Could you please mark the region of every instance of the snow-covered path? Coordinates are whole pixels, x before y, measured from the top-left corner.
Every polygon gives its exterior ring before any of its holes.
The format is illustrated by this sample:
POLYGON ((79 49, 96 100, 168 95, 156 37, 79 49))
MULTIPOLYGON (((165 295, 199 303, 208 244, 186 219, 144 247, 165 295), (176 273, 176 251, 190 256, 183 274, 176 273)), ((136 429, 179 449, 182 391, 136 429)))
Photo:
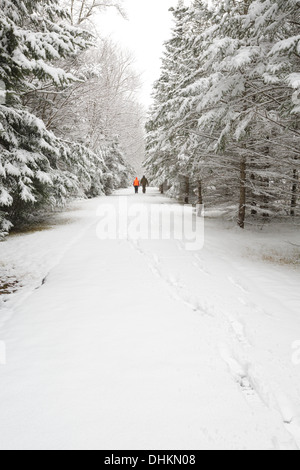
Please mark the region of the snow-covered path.
MULTIPOLYGON (((187 252, 181 243, 173 241, 99 241, 96 235, 97 218, 96 209, 108 199, 83 202, 71 223, 48 232, 12 237, 0 247, 1 264, 13 259, 17 269, 36 269, 29 283, 31 294, 25 289, 2 305, 0 340, 6 344, 7 364, 0 367, 0 449, 271 449, 300 448, 300 366, 292 362, 292 344, 300 338, 300 316, 299 271, 252 261, 241 255, 242 234, 220 227, 217 231, 215 223, 207 221, 205 248, 199 252, 187 252), (26 261, 25 253, 31 249, 35 250, 26 261)), ((167 201, 152 190, 149 196, 137 196, 142 204, 162 204, 167 201)), ((113 196, 108 200, 115 205, 119 199, 113 196)))

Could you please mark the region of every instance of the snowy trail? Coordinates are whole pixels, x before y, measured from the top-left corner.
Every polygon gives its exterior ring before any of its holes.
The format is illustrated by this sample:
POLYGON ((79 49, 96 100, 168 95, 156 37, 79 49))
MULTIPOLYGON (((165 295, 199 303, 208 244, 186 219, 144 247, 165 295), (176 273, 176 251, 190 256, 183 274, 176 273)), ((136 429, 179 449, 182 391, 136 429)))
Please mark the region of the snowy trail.
MULTIPOLYGON (((108 199, 100 199, 83 203, 84 209, 72 223, 49 232, 11 239, 0 247, 2 261, 11 257, 16 250, 33 244, 38 254, 31 267, 40 265, 29 295, 18 294, 2 306, 11 311, 0 328, 0 340, 5 342, 7 349, 7 364, 0 367, 0 449, 6 449, 246 449, 300 449, 300 369, 292 363, 291 343, 300 338, 299 297, 299 272, 290 272, 242 259, 235 245, 241 235, 223 230, 221 236, 207 223, 205 248, 199 252, 187 252, 181 243, 173 241, 99 241, 96 235, 96 208, 108 199)), ((142 204, 162 204, 167 202, 153 190, 148 197, 137 196, 142 204)), ((119 199, 113 196, 108 200, 114 205, 119 199)))

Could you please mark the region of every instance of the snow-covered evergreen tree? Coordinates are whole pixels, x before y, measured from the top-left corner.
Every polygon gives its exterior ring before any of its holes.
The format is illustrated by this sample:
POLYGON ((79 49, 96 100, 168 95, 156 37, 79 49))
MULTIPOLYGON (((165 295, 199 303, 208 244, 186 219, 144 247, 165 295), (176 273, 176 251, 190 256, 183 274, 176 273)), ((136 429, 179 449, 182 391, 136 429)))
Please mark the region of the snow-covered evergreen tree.
MULTIPOLYGON (((144 151, 143 109, 136 99, 136 92, 139 88, 139 80, 132 66, 132 56, 120 50, 118 45, 109 40, 104 40, 97 43, 97 47, 93 47, 77 56, 76 60, 70 59, 64 62, 65 68, 82 79, 58 91, 55 86, 46 86, 42 93, 38 91, 26 93, 23 102, 30 110, 44 121, 47 128, 63 139, 79 142, 88 147, 92 152, 110 154, 110 142, 114 140, 115 135, 119 135, 119 145, 126 161, 140 166, 144 151), (108 148, 104 149, 107 142, 108 148)), ((114 178, 118 179, 120 175, 116 174, 114 178)))
POLYGON ((209 8, 206 1, 196 0, 185 14, 185 25, 181 32, 180 41, 184 46, 184 53, 179 47, 169 63, 168 74, 161 77, 156 86, 155 104, 148 125, 148 155, 147 168, 157 175, 170 178, 173 187, 180 186, 178 176, 183 174, 182 167, 186 170, 189 181, 185 182, 188 190, 194 185, 199 194, 199 201, 216 204, 225 203, 229 206, 239 201, 238 224, 244 228, 246 213, 267 215, 280 213, 295 212, 298 188, 299 127, 297 95, 299 62, 299 0, 284 1, 246 0, 242 1, 226 0, 216 2, 209 8), (176 84, 169 94, 160 92, 169 87, 174 75, 176 84))
POLYGON ((132 170, 128 164, 125 160, 124 155, 119 144, 119 140, 116 136, 110 143, 107 143, 104 157, 105 161, 108 171, 105 175, 105 192, 107 195, 111 194, 114 190, 128 187, 129 180, 129 176, 132 170))
POLYGON ((27 92, 35 86, 34 77, 40 81, 49 80, 57 85, 67 84, 75 78, 59 67, 53 62, 72 55, 86 47, 88 37, 77 29, 68 26, 66 9, 61 8, 59 0, 2 0, 0 15, 0 75, 6 86, 7 96, 7 104, 16 103, 21 103, 22 93, 27 92))
POLYGON ((85 179, 91 162, 83 159, 76 159, 71 146, 56 137, 53 133, 48 131, 42 121, 27 111, 22 104, 22 98, 24 94, 37 88, 42 88, 45 82, 61 87, 75 80, 75 77, 57 66, 57 60, 75 54, 87 46, 88 37, 83 33, 69 26, 65 20, 67 16, 65 10, 61 8, 58 0, 14 0, 3 0, 0 13, 0 75, 6 90, 5 103, 0 104, 0 201, 1 223, 0 230, 6 232, 11 225, 44 205, 51 206, 63 203, 68 197, 82 191, 81 176, 85 172, 85 179))
POLYGON ((181 139, 178 135, 174 135, 171 129, 175 119, 175 112, 174 103, 176 94, 183 72, 181 68, 182 58, 185 54, 185 49, 184 32, 186 25, 187 6, 186 8, 180 0, 176 9, 171 8, 175 22, 172 37, 165 45, 165 51, 162 63, 162 71, 161 76, 154 86, 154 104, 150 112, 149 118, 146 125, 147 135, 147 157, 146 167, 150 177, 154 183, 159 185, 168 180, 176 185, 176 175, 178 175, 178 171, 182 171, 182 176, 186 175, 185 169, 176 158, 176 149, 174 148, 178 146, 178 140, 181 139))

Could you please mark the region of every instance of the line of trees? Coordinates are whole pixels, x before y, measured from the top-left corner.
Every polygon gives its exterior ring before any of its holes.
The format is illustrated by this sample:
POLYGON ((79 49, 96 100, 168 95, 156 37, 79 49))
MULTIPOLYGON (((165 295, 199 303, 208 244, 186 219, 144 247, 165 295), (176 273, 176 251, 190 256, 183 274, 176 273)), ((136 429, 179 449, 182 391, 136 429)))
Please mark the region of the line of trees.
POLYGON ((90 197, 108 193, 117 188, 127 186, 132 169, 127 157, 133 158, 143 152, 143 133, 142 110, 136 99, 136 92, 140 85, 132 66, 132 58, 111 41, 95 36, 95 29, 91 22, 94 14, 110 6, 122 11, 120 2, 85 0, 2 0, 0 14, 0 237, 4 237, 13 225, 17 226, 46 210, 64 205, 69 198, 81 196, 90 197))
POLYGON ((209 2, 202 0, 194 0, 188 8, 180 0, 176 9, 172 9, 175 21, 172 37, 165 45, 161 76, 154 86, 154 104, 149 114, 147 125, 147 156, 146 167, 155 183, 170 188, 170 193, 186 201, 204 203, 208 206, 223 206, 228 210, 237 210, 238 225, 243 229, 248 217, 269 217, 273 215, 286 215, 295 216, 299 210, 300 122, 300 0, 221 0, 209 2))

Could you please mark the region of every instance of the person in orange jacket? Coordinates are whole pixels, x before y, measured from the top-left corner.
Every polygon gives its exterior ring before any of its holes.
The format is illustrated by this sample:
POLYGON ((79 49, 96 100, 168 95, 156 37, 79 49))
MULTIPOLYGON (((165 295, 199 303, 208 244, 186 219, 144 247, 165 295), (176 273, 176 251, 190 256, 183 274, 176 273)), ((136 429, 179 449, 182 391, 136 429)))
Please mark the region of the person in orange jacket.
POLYGON ((136 178, 133 185, 135 189, 135 193, 138 194, 139 190, 140 183, 138 178, 136 178))

